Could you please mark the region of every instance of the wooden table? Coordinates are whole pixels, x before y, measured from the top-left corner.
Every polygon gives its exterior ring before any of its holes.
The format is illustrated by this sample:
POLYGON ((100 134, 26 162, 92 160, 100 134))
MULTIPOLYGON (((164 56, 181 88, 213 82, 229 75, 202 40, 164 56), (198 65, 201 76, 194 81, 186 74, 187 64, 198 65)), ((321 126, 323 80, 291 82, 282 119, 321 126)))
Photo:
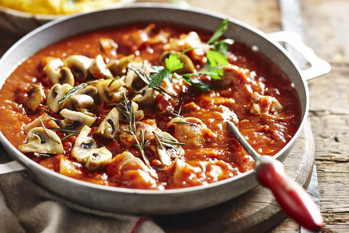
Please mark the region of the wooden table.
MULTIPOLYGON (((327 0, 301 0, 301 12, 306 44, 313 48, 320 57, 330 62, 332 66, 331 73, 315 80, 309 81, 310 97, 310 117, 316 145, 315 155, 319 181, 320 201, 320 207, 326 223, 323 232, 349 232, 349 181, 347 177, 349 172, 349 53, 349 0, 343 0, 331 1, 327 0)), ((281 30, 281 18, 278 0, 214 0, 188 0, 189 4, 192 6, 222 13, 243 21, 267 33, 281 30)), ((0 29, 0 57, 19 37, 7 31, 0 29)), ((285 232, 299 232, 299 226, 288 218, 270 232, 272 233, 285 232)), ((151 2, 165 2, 161 0, 151 2)))

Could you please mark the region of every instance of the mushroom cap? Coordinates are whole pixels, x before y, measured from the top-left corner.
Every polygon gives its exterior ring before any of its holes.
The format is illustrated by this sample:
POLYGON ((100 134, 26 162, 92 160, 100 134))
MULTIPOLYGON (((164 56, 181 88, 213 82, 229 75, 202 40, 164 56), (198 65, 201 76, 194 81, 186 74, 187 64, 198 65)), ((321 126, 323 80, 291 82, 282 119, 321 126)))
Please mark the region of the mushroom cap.
POLYGON ((112 82, 111 78, 97 82, 95 85, 97 87, 100 98, 108 103, 115 102, 119 102, 124 99, 124 94, 128 93, 127 92, 126 88, 124 88, 125 84, 122 80, 119 79, 112 82))
MULTIPOLYGON (((133 88, 137 90, 138 90, 145 86, 146 84, 133 70, 129 69, 128 70, 125 77, 125 83, 127 88, 133 88)), ((138 69, 142 69, 144 73, 145 73, 148 75, 150 74, 149 70, 151 66, 147 61, 144 61, 140 62, 133 62, 128 65, 138 69)))
POLYGON ((59 104, 58 101, 60 99, 71 89, 72 89, 72 86, 69 84, 64 84, 62 85, 58 83, 55 83, 51 88, 48 94, 46 101, 47 106, 54 112, 57 113, 61 108, 62 104, 59 104))
POLYGON ((36 127, 32 129, 28 132, 27 138, 28 142, 26 144, 22 145, 21 145, 17 148, 22 152, 27 153, 25 152, 41 153, 56 154, 63 153, 64 151, 63 146, 60 139, 56 133, 51 130, 47 129, 45 129, 42 127, 36 127))
POLYGON ((93 126, 91 125, 96 121, 96 117, 92 117, 80 112, 72 111, 68 109, 65 108, 59 113, 65 118, 62 122, 61 120, 61 125, 65 128, 66 128, 70 126, 74 127, 69 129, 74 130, 75 130, 79 132, 86 124, 89 127, 93 126))
POLYGON ((48 117, 46 113, 43 113, 42 115, 31 122, 24 127, 24 130, 25 134, 28 134, 30 130, 36 127, 41 127, 42 125, 41 121, 48 129, 48 127, 52 127, 57 128, 58 126, 55 121, 48 117))
POLYGON ((145 86, 145 87, 141 89, 133 100, 134 101, 138 104, 142 106, 149 106, 154 105, 156 100, 156 96, 160 93, 152 88, 147 87, 149 86, 145 86))
POLYGON ((63 108, 67 108, 67 109, 84 113, 88 115, 94 115, 88 112, 94 105, 94 100, 91 96, 84 94, 76 94, 66 99, 68 100, 65 100, 62 106, 63 108))
POLYGON ((89 170, 95 171, 105 167, 112 158, 111 152, 104 147, 100 148, 97 148, 97 144, 93 138, 88 136, 91 130, 92 129, 85 125, 81 130, 80 134, 76 139, 71 153, 72 157, 85 166, 89 170))
POLYGON ((116 135, 119 129, 119 114, 115 107, 108 113, 108 114, 99 126, 97 130, 96 129, 96 134, 98 134, 106 138, 111 139, 115 138, 116 135))
POLYGON ((60 83, 60 84, 67 83, 73 86, 75 82, 73 73, 72 72, 68 67, 64 67, 63 68, 64 64, 61 59, 57 58, 49 60, 43 69, 44 71, 47 75, 50 80, 53 84, 60 83))
POLYGON ((102 56, 100 54, 96 56, 89 69, 90 73, 96 78, 101 79, 101 78, 112 79, 113 77, 112 73, 110 71, 107 67, 104 61, 102 56))
POLYGON ((121 76, 125 74, 128 66, 133 60, 135 56, 136 55, 132 54, 128 56, 125 56, 119 59, 107 64, 107 68, 111 71, 114 77, 119 76, 121 76))
POLYGON ((100 148, 97 148, 89 150, 86 154, 87 158, 87 159, 84 165, 88 170, 94 171, 99 170, 107 166, 109 162, 110 162, 112 158, 112 154, 109 150, 104 147, 100 148))
POLYGON ((71 69, 72 73, 73 73, 75 78, 84 79, 87 77, 88 73, 88 71, 92 63, 92 59, 88 58, 88 57, 80 55, 71 55, 73 56, 69 56, 63 60, 64 64, 71 69))
POLYGON ((27 107, 33 111, 35 111, 40 104, 42 103, 45 98, 45 95, 41 84, 31 84, 28 89, 27 98, 27 100, 25 104, 27 107))

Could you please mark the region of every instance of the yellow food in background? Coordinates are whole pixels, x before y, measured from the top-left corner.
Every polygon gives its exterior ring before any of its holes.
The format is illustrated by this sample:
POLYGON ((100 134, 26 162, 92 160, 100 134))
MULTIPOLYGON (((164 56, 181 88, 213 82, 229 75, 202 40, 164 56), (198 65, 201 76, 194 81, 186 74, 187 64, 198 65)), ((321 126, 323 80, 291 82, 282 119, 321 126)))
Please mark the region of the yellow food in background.
POLYGON ((94 10, 94 9, 106 7, 118 1, 119 0, 0 0, 0 4, 1 6, 21 11, 37 14, 69 14, 78 12, 82 12, 94 10))

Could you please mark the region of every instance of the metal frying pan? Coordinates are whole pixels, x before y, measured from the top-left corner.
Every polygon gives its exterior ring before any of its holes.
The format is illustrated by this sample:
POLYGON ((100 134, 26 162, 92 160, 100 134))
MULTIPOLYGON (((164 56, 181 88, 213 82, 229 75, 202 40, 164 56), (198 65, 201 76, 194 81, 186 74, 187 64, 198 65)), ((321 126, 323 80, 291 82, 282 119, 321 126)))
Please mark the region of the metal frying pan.
MULTIPOLYGON (((166 214, 186 212, 200 209, 215 205, 236 197, 258 185, 254 171, 248 171, 241 175, 203 186, 161 191, 153 190, 141 190, 102 186, 70 178, 51 171, 31 160, 20 152, 0 133, 0 139, 3 146, 14 161, 0 166, 0 173, 8 172, 23 169, 27 169, 35 181, 48 189, 65 198, 74 202, 93 208, 113 212, 130 213, 166 214)), ((28 34, 15 44, 0 60, 0 88, 19 62, 35 53, 40 49, 65 38, 81 33, 102 28, 137 22, 143 22, 166 21, 211 31, 216 28, 227 16, 196 9, 181 9, 168 5, 144 4, 137 4, 126 7, 99 11, 70 17, 49 23, 28 34)), ((229 24, 225 36, 250 45, 254 45, 285 72, 294 84, 300 98, 302 110, 301 125, 294 137, 274 158, 282 161, 287 157, 303 127, 308 111, 308 89, 306 80, 325 74, 329 71, 330 67, 327 63, 315 56, 315 54, 292 34, 282 33, 271 35, 267 35, 251 26, 229 17, 229 24), (289 43, 297 48, 313 66, 308 70, 302 72, 293 59, 273 38, 277 38, 278 42, 290 39, 289 43)))

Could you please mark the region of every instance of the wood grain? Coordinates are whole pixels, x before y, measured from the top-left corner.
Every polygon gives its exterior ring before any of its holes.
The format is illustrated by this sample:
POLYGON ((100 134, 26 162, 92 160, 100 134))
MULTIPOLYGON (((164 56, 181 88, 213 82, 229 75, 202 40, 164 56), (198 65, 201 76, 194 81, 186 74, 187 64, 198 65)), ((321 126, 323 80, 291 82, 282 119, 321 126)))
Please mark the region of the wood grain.
POLYGON ((328 75, 309 82, 310 96, 310 117, 314 134, 316 146, 316 151, 315 151, 319 182, 320 202, 320 208, 325 219, 326 225, 323 232, 349 232, 349 156, 349 81, 348 77, 349 71, 349 1, 341 0, 332 1, 320 0, 303 0, 302 5, 303 18, 305 29, 306 43, 315 50, 318 55, 331 63, 332 71, 328 75))

